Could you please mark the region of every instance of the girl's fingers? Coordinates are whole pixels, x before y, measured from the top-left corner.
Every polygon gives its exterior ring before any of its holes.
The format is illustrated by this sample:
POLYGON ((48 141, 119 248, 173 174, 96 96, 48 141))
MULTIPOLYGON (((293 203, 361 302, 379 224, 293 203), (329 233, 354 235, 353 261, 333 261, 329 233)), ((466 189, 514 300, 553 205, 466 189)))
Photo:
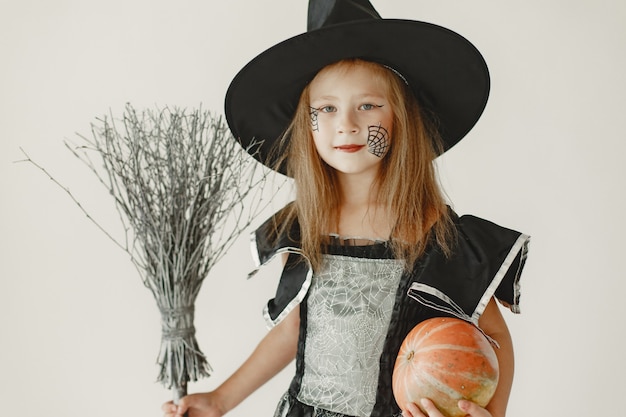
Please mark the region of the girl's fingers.
POLYGON ((178 410, 178 407, 171 401, 168 402, 163 404, 161 408, 164 413, 164 417, 175 417, 178 410))
MULTIPOLYGON (((426 412, 428 417, 444 417, 438 409, 430 399, 424 398, 420 401, 422 407, 426 412)), ((419 414, 422 415, 424 414, 419 414)))
POLYGON ((404 410, 402 416, 405 417, 426 417, 421 411, 417 405, 413 403, 410 403, 406 405, 406 410, 404 410))
POLYGON ((491 417, 491 414, 485 409, 474 403, 470 401, 465 400, 461 400, 458 404, 459 408, 463 411, 467 413, 471 417, 491 417))

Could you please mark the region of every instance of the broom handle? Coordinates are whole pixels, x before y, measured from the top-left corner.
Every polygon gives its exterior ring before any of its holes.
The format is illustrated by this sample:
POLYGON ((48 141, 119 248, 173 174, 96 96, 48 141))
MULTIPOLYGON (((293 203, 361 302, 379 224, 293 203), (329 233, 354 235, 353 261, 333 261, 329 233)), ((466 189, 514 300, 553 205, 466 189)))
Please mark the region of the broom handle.
MULTIPOLYGON (((187 383, 183 382, 180 386, 172 388, 173 398, 173 403, 177 405, 182 398, 187 395, 187 383)), ((188 417, 188 413, 184 413, 184 417, 188 417)))

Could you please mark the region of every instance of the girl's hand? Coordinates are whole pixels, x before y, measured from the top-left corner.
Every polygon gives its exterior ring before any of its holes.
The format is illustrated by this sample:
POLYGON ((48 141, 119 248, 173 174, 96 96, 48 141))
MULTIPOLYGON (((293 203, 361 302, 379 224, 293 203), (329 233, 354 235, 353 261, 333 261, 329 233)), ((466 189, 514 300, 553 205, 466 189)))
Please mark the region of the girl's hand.
POLYGON ((183 397, 179 402, 178 406, 174 405, 172 401, 163 404, 162 409, 164 413, 164 417, 183 417, 186 412, 188 417, 220 417, 224 415, 224 413, 219 405, 216 396, 213 392, 194 394, 183 397))
MULTIPOLYGON (((423 413, 416 404, 411 403, 407 405, 407 409, 403 411, 403 417, 444 417, 439 411, 431 400, 427 399, 421 399, 421 405, 427 414, 423 413)), ((490 413, 485 409, 472 402, 466 400, 462 400, 457 404, 461 410, 467 413, 466 415, 470 417, 492 417, 490 413)))

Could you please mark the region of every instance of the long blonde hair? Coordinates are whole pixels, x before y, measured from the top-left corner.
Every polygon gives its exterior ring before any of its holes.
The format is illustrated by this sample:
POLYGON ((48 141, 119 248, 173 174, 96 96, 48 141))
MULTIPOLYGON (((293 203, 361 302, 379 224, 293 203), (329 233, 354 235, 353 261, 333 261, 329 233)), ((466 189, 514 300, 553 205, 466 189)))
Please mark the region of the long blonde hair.
MULTIPOLYGON (((396 257, 405 260, 408 270, 423 253, 432 236, 444 253, 449 254, 454 232, 452 221, 437 180, 433 161, 441 151, 439 136, 429 119, 425 118, 410 88, 391 70, 379 64, 358 59, 348 59, 330 65, 324 69, 333 68, 348 70, 358 65, 371 69, 375 77, 379 77, 387 88, 387 94, 393 114, 393 136, 389 150, 381 163, 377 185, 377 200, 383 203, 394 220, 390 243, 396 257)), ((281 154, 277 166, 286 162, 287 174, 294 178, 297 193, 295 202, 277 219, 278 233, 288 230, 295 219, 299 222, 301 247, 315 271, 320 266, 323 246, 330 228, 338 223, 340 203, 340 197, 334 170, 319 157, 314 144, 311 125, 309 101, 309 90, 308 85, 302 92, 295 115, 285 134, 281 154)))

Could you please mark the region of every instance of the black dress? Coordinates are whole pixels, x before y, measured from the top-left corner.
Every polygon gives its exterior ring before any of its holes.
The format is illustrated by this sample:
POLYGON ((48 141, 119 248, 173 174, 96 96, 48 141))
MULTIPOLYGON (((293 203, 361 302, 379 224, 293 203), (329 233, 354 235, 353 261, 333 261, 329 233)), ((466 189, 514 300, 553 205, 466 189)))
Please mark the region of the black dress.
POLYGON ((296 221, 289 233, 270 243, 267 238, 267 228, 272 227, 271 218, 253 234, 253 243, 259 267, 280 253, 289 253, 275 296, 263 311, 270 327, 276 325, 296 306, 300 304, 300 334, 296 359, 296 373, 287 392, 278 405, 275 417, 351 416, 358 417, 399 416, 401 412, 392 395, 392 372, 400 346, 408 332, 421 321, 438 316, 457 317, 476 324, 491 298, 495 297, 515 313, 519 313, 520 276, 526 258, 529 236, 473 216, 458 217, 452 213, 458 234, 452 257, 445 257, 433 244, 407 273, 403 261, 395 259, 388 243, 378 241, 363 245, 351 245, 337 239, 326 247, 321 270, 314 276, 307 262, 303 262, 299 246, 299 228, 296 221))

